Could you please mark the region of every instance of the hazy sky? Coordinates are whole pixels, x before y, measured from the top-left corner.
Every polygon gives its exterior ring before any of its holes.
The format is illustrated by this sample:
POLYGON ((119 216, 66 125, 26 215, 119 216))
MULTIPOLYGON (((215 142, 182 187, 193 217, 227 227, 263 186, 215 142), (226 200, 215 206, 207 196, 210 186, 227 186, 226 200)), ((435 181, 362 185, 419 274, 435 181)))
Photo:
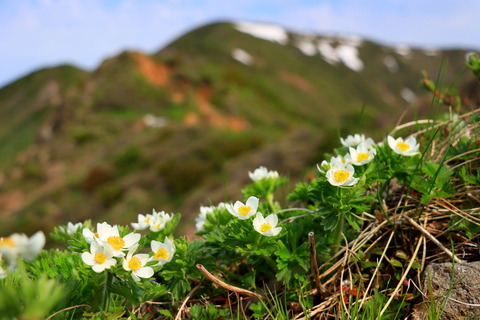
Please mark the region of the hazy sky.
POLYGON ((248 20, 277 23, 294 31, 319 33, 328 32, 354 34, 388 44, 402 44, 426 47, 458 47, 480 50, 480 0, 316 0, 207 0, 203 1, 197 0, 0 0, 0 87, 38 68, 68 63, 93 71, 103 59, 126 49, 140 50, 147 53, 155 52, 182 34, 200 25, 219 20, 248 20))

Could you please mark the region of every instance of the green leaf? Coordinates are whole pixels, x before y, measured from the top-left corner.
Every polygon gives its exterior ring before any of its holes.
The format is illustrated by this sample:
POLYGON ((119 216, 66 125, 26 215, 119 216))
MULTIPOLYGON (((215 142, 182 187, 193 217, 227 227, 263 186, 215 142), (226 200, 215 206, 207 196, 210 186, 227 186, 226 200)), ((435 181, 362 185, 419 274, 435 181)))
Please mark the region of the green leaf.
POLYGON ((174 317, 171 311, 167 309, 161 309, 157 311, 162 315, 167 317, 171 319, 174 319, 174 317))
POLYGON ((403 264, 398 260, 394 259, 391 259, 390 262, 390 264, 394 266, 395 267, 403 268, 403 264))
POLYGON ((348 212, 349 213, 345 213, 345 217, 350 226, 352 226, 356 231, 360 231, 361 227, 362 220, 360 219, 348 212))
POLYGON ((398 250, 395 252, 395 256, 400 259, 405 260, 409 259, 408 258, 407 254, 403 251, 402 250, 398 250))

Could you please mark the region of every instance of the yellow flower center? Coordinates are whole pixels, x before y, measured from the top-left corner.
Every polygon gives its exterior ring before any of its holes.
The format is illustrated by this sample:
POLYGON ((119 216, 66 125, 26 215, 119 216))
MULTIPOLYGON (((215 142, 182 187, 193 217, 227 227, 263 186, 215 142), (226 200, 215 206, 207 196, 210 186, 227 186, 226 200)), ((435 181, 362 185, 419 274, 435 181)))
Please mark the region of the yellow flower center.
POLYGON ((242 206, 238 208, 238 212, 243 216, 247 216, 251 209, 251 207, 249 206, 242 206))
POLYGON ((334 172, 334 179, 337 181, 342 183, 346 181, 350 176, 350 175, 347 171, 342 169, 343 170, 338 170, 334 172))
POLYGON ((151 219, 150 217, 146 218, 144 221, 145 223, 149 223, 151 219))
POLYGON ((271 229, 272 229, 272 228, 271 224, 267 223, 263 223, 260 227, 260 231, 262 232, 266 232, 271 229))
POLYGON ((97 252, 96 254, 95 252, 94 259, 97 263, 102 264, 106 261, 106 256, 105 254, 101 252, 97 252))
POLYGON ((13 248, 15 246, 15 242, 9 237, 3 238, 4 237, 0 238, 0 247, 6 247, 13 248))
POLYGON ((154 259, 158 260, 159 259, 168 259, 168 252, 165 248, 161 248, 157 250, 154 255, 154 259))
POLYGON ((115 250, 119 250, 123 248, 125 246, 125 242, 121 237, 117 236, 110 236, 107 240, 107 241, 115 250))
POLYGON ((403 152, 405 152, 410 149, 410 145, 406 144, 408 143, 402 142, 398 142, 396 145, 396 147, 400 149, 403 152))
POLYGON ((370 157, 369 153, 363 152, 361 152, 357 154, 357 161, 360 162, 364 160, 368 160, 370 157))
POLYGON ((131 270, 136 271, 140 270, 142 266, 142 264, 139 258, 135 257, 133 257, 129 260, 128 265, 128 266, 131 270))

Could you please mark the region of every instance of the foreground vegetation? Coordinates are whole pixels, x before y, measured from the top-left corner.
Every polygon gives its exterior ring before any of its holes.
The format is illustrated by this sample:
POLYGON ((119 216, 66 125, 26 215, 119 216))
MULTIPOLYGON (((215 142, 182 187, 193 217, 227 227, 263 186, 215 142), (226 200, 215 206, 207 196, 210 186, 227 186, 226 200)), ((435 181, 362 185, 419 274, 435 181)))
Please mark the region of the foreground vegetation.
MULTIPOLYGON (((63 245, 47 250, 43 249, 46 239, 41 231, 30 237, 16 233, 0 239, 0 310, 2 317, 16 319, 118 319, 371 319, 404 318, 413 312, 413 306, 429 295, 420 285, 420 274, 428 263, 440 261, 465 262, 479 260, 477 235, 480 230, 480 172, 478 168, 479 145, 478 126, 480 110, 465 106, 461 99, 443 92, 427 79, 424 86, 434 93, 431 118, 398 125, 382 142, 375 142, 360 133, 340 139, 339 147, 320 161, 307 182, 298 183, 284 200, 280 191, 289 178, 263 167, 247 173, 253 181, 242 189, 244 198, 201 208, 197 221, 198 239, 174 238, 173 234, 181 215, 155 211, 140 216, 128 226, 109 225, 108 221, 94 225, 89 221, 56 227, 51 237, 63 245), (435 107, 444 103, 450 105, 450 112, 440 115, 435 107)), ((431 297, 426 302, 428 317, 435 320, 441 314, 443 303, 431 297)), ((480 61, 472 55, 469 64, 478 77, 480 61)))

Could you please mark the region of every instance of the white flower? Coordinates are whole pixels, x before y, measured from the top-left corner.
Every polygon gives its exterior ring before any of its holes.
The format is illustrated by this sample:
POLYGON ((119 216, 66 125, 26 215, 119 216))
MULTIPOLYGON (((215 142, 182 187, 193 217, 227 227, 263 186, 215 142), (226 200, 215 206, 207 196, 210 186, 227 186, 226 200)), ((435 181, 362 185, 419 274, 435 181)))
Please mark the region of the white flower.
POLYGON ((229 204, 226 206, 228 211, 234 216, 237 217, 242 220, 245 220, 249 218, 255 214, 258 207, 259 199, 256 197, 252 196, 247 199, 247 200, 245 204, 241 203, 243 202, 238 201, 233 205, 229 204))
POLYGON ((33 260, 40 253, 44 246, 46 241, 44 233, 41 231, 39 231, 30 238, 24 234, 15 233, 8 237, 0 238, 0 254, 6 257, 9 261, 12 267, 14 266, 19 256, 26 260, 33 260))
POLYGON ((144 230, 148 228, 153 232, 157 232, 165 228, 166 223, 172 219, 173 215, 166 214, 164 211, 156 212, 154 208, 151 213, 146 215, 140 214, 138 216, 138 223, 131 223, 132 227, 137 230, 144 230))
POLYGON ((373 148, 369 148, 364 142, 362 142, 355 148, 349 147, 349 151, 351 162, 352 164, 357 165, 363 165, 368 163, 373 160, 374 157, 377 151, 373 148))
POLYGON ((98 233, 93 233, 90 229, 86 228, 85 227, 82 231, 82 233, 86 241, 86 242, 90 244, 92 241, 97 240, 98 240, 98 233))
POLYGON ((159 262, 155 265, 162 265, 170 261, 171 261, 172 258, 175 252, 175 247, 173 243, 167 238, 166 236, 163 243, 158 241, 152 240, 151 243, 151 248, 153 252, 153 257, 150 259, 153 261, 157 261, 159 262))
POLYGON ((336 164, 329 169, 326 173, 327 180, 334 186, 351 186, 355 184, 359 179, 353 177, 354 169, 352 165, 336 164))
POLYGON ((38 231, 33 235, 24 243, 24 247, 22 249, 21 247, 20 255, 26 260, 32 261, 31 260, 35 259, 42 250, 45 244, 46 240, 44 233, 42 231, 38 231))
POLYGON ((351 158, 349 154, 348 154, 343 157, 340 155, 331 158, 330 163, 325 160, 323 160, 319 167, 317 164, 317 166, 318 170, 323 173, 327 172, 330 168, 338 164, 342 165, 346 165, 351 163, 351 158))
POLYGON ((268 178, 278 178, 279 176, 278 172, 276 171, 269 171, 266 167, 262 166, 258 167, 260 168, 255 169, 253 173, 249 171, 248 174, 251 180, 256 181, 268 178))
POLYGON ((346 139, 340 138, 341 144, 346 147, 355 147, 357 146, 361 143, 365 143, 368 148, 370 148, 375 144, 372 138, 365 138, 365 134, 356 134, 354 135, 348 135, 346 139))
POLYGON ((389 145, 395 153, 400 154, 406 156, 412 156, 418 154, 419 144, 417 144, 415 137, 410 137, 405 140, 405 141, 400 137, 396 139, 388 135, 387 140, 389 145))
POLYGON ((20 254, 21 248, 25 246, 25 244, 29 239, 24 235, 19 234, 15 233, 7 237, 0 237, 0 256, 4 256, 7 260, 12 261, 16 260, 20 254))
POLYGON ((227 204, 223 202, 220 202, 217 206, 218 209, 226 209, 227 204))
POLYGON ((114 258, 115 257, 121 257, 125 255, 121 250, 127 250, 133 246, 137 244, 140 239, 140 234, 135 233, 131 233, 122 238, 119 234, 118 228, 116 225, 112 227, 107 222, 97 224, 97 229, 99 241, 97 241, 100 245, 109 244, 112 248, 114 258))
POLYGON ((138 217, 138 223, 131 223, 132 227, 136 230, 144 230, 148 228, 149 228, 150 224, 149 224, 153 217, 151 214, 143 215, 144 214, 139 214, 138 217))
POLYGON ((204 229, 204 225, 206 221, 207 217, 208 214, 213 213, 216 208, 215 206, 201 206, 200 209, 200 214, 195 218, 196 226, 197 231, 203 231, 204 229))
POLYGON ((278 218, 276 214, 271 214, 265 218, 264 218, 260 212, 259 211, 253 221, 253 225, 255 230, 263 235, 268 236, 275 236, 279 234, 282 229, 282 227, 277 227, 278 222, 278 218))
POLYGON ((63 226, 59 226, 60 231, 68 235, 72 235, 76 233, 79 230, 77 229, 83 228, 83 224, 80 222, 73 224, 72 222, 68 222, 67 227, 63 226))
POLYGON ((159 212, 156 212, 153 208, 152 214, 152 218, 149 223, 150 227, 150 231, 155 232, 157 232, 165 228, 167 222, 171 220, 173 216, 172 214, 167 214, 163 211, 159 212))
POLYGON ((149 260, 148 254, 139 254, 133 255, 134 251, 138 248, 136 245, 129 249, 128 253, 126 257, 123 261, 123 268, 127 271, 131 271, 132 278, 136 281, 140 281, 140 278, 149 278, 153 276, 154 272, 151 267, 145 267, 145 265, 149 260))
POLYGON ((90 247, 90 252, 82 252, 82 259, 85 264, 92 266, 93 271, 97 273, 103 272, 104 270, 109 268, 116 264, 116 260, 113 257, 113 252, 110 246, 102 246, 96 242, 92 240, 90 247))

